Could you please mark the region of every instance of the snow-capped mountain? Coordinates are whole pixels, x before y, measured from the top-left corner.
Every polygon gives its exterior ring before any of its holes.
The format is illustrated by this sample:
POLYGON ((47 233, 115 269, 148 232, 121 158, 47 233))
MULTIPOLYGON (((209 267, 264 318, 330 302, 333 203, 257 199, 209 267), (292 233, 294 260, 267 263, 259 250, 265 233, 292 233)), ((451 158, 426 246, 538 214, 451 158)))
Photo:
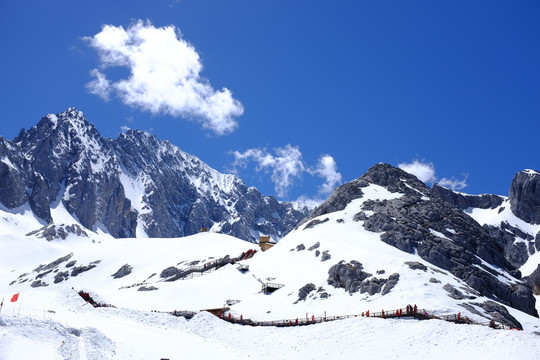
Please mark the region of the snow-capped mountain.
MULTIPOLYGON (((511 226, 504 231, 499 228, 485 226, 467 213, 474 212, 469 205, 498 208, 506 200, 492 195, 477 197, 454 193, 437 185, 432 190, 412 175, 386 164, 379 164, 374 166, 360 178, 336 189, 330 198, 313 211, 309 218, 303 220, 299 227, 304 229, 328 221, 326 215, 350 207, 351 202, 364 198, 364 189, 374 185, 379 186, 393 194, 402 194, 391 198, 363 201, 352 220, 361 222, 364 229, 380 234, 380 240, 407 253, 415 254, 424 260, 449 272, 466 283, 467 291, 491 298, 497 301, 538 317, 531 286, 526 282, 520 281, 521 277, 519 267, 523 262, 516 264, 512 256, 516 241, 515 234, 508 243, 502 241, 511 226)), ((534 232, 533 224, 528 228, 534 232)))
POLYGON ((27 131, 23 129, 13 142, 0 138, 0 203, 9 211, 28 204, 36 216, 46 225, 57 223, 53 209, 64 208, 73 217, 72 222, 93 231, 108 233, 114 237, 177 237, 198 233, 203 226, 214 232, 230 234, 248 241, 255 241, 263 234, 278 240, 294 227, 298 221, 307 215, 307 209, 295 209, 292 203, 278 202, 274 197, 264 196, 252 187, 248 188, 237 176, 219 173, 194 156, 188 154, 166 141, 160 141, 148 133, 131 130, 114 139, 103 138, 95 127, 87 121, 82 112, 72 108, 62 113, 43 117, 39 123, 27 131))
MULTIPOLYGON (((331 196, 272 248, 265 252, 257 251, 256 245, 223 234, 207 233, 173 239, 115 239, 92 232, 77 235, 78 228, 62 228, 66 239, 49 241, 31 236, 15 236, 16 228, 31 229, 32 224, 24 210, 4 217, 3 233, 13 227, 13 232, 0 237, 0 246, 11 250, 0 254, 0 293, 19 294, 26 299, 21 311, 30 319, 26 323, 17 317, 8 317, 0 331, 9 354, 15 354, 30 327, 46 327, 43 318, 55 324, 55 332, 66 336, 66 350, 79 355, 87 346, 104 358, 129 358, 137 354, 153 357, 163 356, 164 348, 172 359, 186 354, 170 345, 172 333, 175 341, 203 341, 217 346, 203 355, 208 357, 223 352, 246 358, 246 348, 251 358, 288 358, 304 342, 310 345, 301 358, 328 358, 340 353, 345 358, 356 358, 359 353, 377 354, 381 347, 396 347, 388 357, 448 357, 449 347, 440 348, 441 336, 450 337, 461 344, 456 349, 466 355, 484 345, 490 349, 485 358, 504 356, 517 352, 528 358, 540 357, 538 306, 531 285, 521 277, 536 259, 536 251, 521 268, 514 264, 500 239, 492 236, 493 230, 511 232, 482 225, 479 209, 487 211, 484 215, 505 217, 513 227, 529 224, 500 208, 509 199, 491 196, 471 196, 428 187, 412 175, 386 164, 377 164, 361 177, 336 189, 331 196), (262 321, 305 319, 352 315, 353 319, 282 329, 232 325, 202 312, 189 321, 170 319, 176 310, 192 311, 228 307, 232 317, 262 321), (523 328, 523 332, 502 332, 477 325, 447 324, 439 320, 381 319, 362 315, 403 308, 409 304, 416 304, 431 317, 455 319, 459 316, 480 323, 494 322, 512 328, 523 328), (94 308, 77 294, 81 289, 99 303, 113 304, 116 308, 94 308), (270 337, 280 343, 257 348, 249 339, 270 337), (423 334, 418 346, 403 346, 402 338, 415 340, 419 333, 423 334), (128 337, 120 324, 129 323, 133 329, 128 337), (152 348, 136 339, 152 339, 152 348), (369 334, 370 341, 363 341, 362 334, 369 334), (461 199, 451 203, 447 196, 461 199), (328 346, 332 351, 318 353, 328 346)), ((40 343, 52 352, 57 350, 49 343, 51 335, 40 343)), ((52 217, 61 217, 59 209, 52 206, 52 217)), ((8 311, 16 309, 12 303, 8 311)))

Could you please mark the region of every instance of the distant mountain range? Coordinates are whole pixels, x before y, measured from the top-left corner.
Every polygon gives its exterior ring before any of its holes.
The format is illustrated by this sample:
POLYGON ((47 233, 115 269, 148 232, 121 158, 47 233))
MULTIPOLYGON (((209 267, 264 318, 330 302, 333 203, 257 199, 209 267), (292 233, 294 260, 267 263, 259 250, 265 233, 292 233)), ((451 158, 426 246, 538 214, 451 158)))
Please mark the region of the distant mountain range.
MULTIPOLYGON (((222 174, 166 141, 160 141, 148 133, 131 130, 114 139, 104 139, 79 110, 69 109, 63 113, 45 116, 35 127, 23 131, 11 141, 0 138, 0 206, 2 233, 35 236, 49 240, 86 237, 101 244, 101 233, 127 238, 137 237, 174 238, 198 233, 202 227, 252 242, 265 234, 280 242, 272 249, 249 260, 254 277, 243 278, 234 288, 242 289, 249 284, 251 290, 244 294, 215 294, 215 301, 222 301, 221 296, 238 296, 238 309, 259 316, 282 309, 291 312, 307 299, 320 311, 332 308, 336 312, 365 300, 384 306, 413 298, 435 308, 446 302, 453 309, 481 318, 494 320, 512 327, 521 327, 513 308, 538 318, 535 295, 540 295, 540 172, 525 170, 515 175, 507 197, 496 195, 470 195, 435 185, 431 188, 407 172, 384 163, 375 165, 359 178, 338 187, 326 201, 312 211, 261 194, 234 175, 222 174), (281 282, 285 289, 274 303, 266 302, 256 290, 262 280, 281 282), (344 291, 352 297, 342 297, 344 291)), ((27 282, 31 288, 67 282, 84 270, 99 269, 101 260, 108 264, 102 275, 107 277, 116 270, 124 272, 130 286, 160 274, 154 284, 170 283, 190 271, 192 265, 217 260, 208 253, 204 258, 154 259, 148 272, 129 275, 126 269, 145 268, 146 256, 136 251, 127 257, 100 251, 107 243, 89 249, 97 260, 88 264, 88 254, 70 248, 72 243, 66 241, 67 253, 45 270, 40 265, 29 275, 25 272, 11 283, 17 286, 27 282), (57 267, 68 259, 83 264, 70 274, 57 267)), ((236 250, 225 248, 219 255, 229 263, 247 249, 245 244, 236 250)), ((167 244, 159 241, 159 250, 149 243, 132 242, 142 248, 162 254, 167 244)), ((223 281, 234 281, 224 275, 223 281)), ((190 242, 188 248, 197 247, 190 242)))
POLYGON ((45 228, 34 233, 51 239, 72 232, 85 232, 80 226, 92 231, 100 231, 116 237, 179 237, 197 233, 205 226, 210 231, 225 233, 248 241, 258 241, 259 235, 267 235, 278 241, 309 213, 307 208, 300 208, 292 203, 277 201, 274 197, 262 195, 255 187, 247 187, 243 181, 234 175, 223 174, 213 169, 196 157, 188 154, 166 141, 157 140, 155 136, 139 131, 127 131, 115 139, 104 138, 92 124, 76 108, 69 108, 65 112, 44 116, 37 125, 28 130, 23 129, 16 138, 10 141, 0 137, 0 203, 9 210, 27 205, 45 228), (55 219, 51 210, 62 206, 73 218, 73 224, 60 223, 55 219))
MULTIPOLYGON (((335 189, 334 193, 272 248, 262 253, 255 245, 228 236, 209 233, 176 239, 132 239, 114 240, 89 232, 86 239, 80 227, 56 229, 56 235, 66 236, 67 241, 37 241, 31 237, 9 235, 0 237, 0 244, 13 250, 11 255, 28 264, 0 275, 11 291, 37 292, 39 287, 62 293, 72 288, 86 289, 120 307, 154 309, 158 305, 186 310, 214 307, 226 301, 232 313, 259 320, 293 318, 301 314, 359 314, 366 310, 378 311, 402 308, 408 303, 417 304, 431 313, 455 320, 458 314, 482 323, 493 321, 511 328, 538 327, 538 314, 535 295, 540 295, 538 235, 540 228, 528 207, 537 208, 534 196, 540 177, 539 173, 529 170, 518 173, 513 181, 509 197, 490 195, 473 196, 436 186, 430 188, 411 174, 387 164, 376 164, 359 178, 335 189), (271 282, 274 293, 264 290, 271 282), (522 218, 521 210, 526 213, 526 221, 522 218)), ((20 221, 19 230, 28 232, 30 227, 14 215, 3 210, 0 220, 2 233, 20 221)), ((34 234, 48 238, 53 232, 52 224, 34 234)), ((51 213, 56 217, 59 204, 53 203, 51 213)))

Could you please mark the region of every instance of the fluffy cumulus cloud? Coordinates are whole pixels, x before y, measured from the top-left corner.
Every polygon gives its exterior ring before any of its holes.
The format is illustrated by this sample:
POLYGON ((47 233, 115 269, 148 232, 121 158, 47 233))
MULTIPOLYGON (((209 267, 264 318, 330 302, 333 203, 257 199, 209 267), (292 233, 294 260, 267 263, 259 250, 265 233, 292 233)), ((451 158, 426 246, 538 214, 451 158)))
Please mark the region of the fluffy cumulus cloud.
POLYGON ((409 163, 400 163, 398 167, 409 173, 414 175, 420 180, 425 183, 434 183, 436 182, 440 185, 449 188, 453 190, 460 190, 466 187, 467 183, 468 174, 467 173, 461 181, 453 177, 450 179, 446 178, 438 179, 435 174, 435 168, 433 164, 434 163, 421 161, 417 159, 409 163))
POLYGON ((418 160, 414 160, 413 162, 409 163, 399 163, 398 167, 407 172, 416 176, 420 180, 425 183, 432 182, 436 181, 435 173, 435 169, 433 163, 428 163, 422 162, 418 160))
POLYGON ((253 161, 257 164, 256 171, 269 171, 277 193, 279 197, 284 197, 292 186, 296 180, 300 179, 305 170, 302 160, 302 155, 298 147, 288 145, 283 148, 275 148, 275 155, 270 154, 266 149, 249 149, 242 153, 235 151, 233 154, 235 158, 233 166, 245 167, 248 161, 253 161))
POLYGON ((337 170, 337 166, 335 161, 333 157, 329 155, 325 154, 320 157, 317 167, 309 172, 319 176, 325 180, 324 184, 320 187, 320 195, 327 195, 331 194, 335 187, 340 184, 342 180, 342 176, 337 170))
MULTIPOLYGON (((298 147, 289 145, 282 147, 275 148, 273 154, 266 149, 253 148, 242 152, 237 151, 233 152, 234 157, 233 168, 241 167, 245 168, 249 162, 255 162, 256 166, 256 171, 265 171, 271 173, 271 179, 274 184, 277 195, 282 198, 286 196, 288 192, 306 173, 312 175, 318 176, 325 180, 319 191, 319 195, 327 195, 332 192, 335 186, 341 182, 341 175, 337 170, 336 162, 331 155, 323 155, 319 160, 317 166, 312 168, 307 166, 302 159, 302 154, 298 147)), ((302 196, 298 201, 313 207, 322 200, 312 199, 302 196)))
POLYGON ((155 114, 162 113, 197 121, 216 134, 221 135, 234 131, 238 124, 235 118, 243 114, 243 106, 238 100, 234 99, 230 90, 226 88, 215 90, 206 78, 201 77, 202 66, 200 58, 194 47, 182 38, 179 29, 172 25, 158 29, 148 22, 138 21, 126 29, 121 26, 104 25, 100 32, 92 37, 85 38, 91 46, 97 50, 101 63, 99 69, 93 69, 90 73, 95 79, 86 84, 88 91, 108 101, 113 93, 126 104, 155 114), (105 71, 111 67, 127 67, 130 73, 128 78, 112 81, 107 78, 105 71))

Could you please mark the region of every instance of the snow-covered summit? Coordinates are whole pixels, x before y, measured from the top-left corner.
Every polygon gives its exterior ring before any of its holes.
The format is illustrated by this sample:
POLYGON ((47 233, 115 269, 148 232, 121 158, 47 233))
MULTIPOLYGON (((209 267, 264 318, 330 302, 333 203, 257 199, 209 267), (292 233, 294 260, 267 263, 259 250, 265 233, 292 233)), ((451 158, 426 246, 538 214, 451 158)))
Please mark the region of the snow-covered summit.
MULTIPOLYGON (((425 261, 449 272, 483 295, 531 314, 537 315, 534 296, 528 284, 520 281, 519 265, 515 263, 498 240, 489 229, 484 227, 466 213, 440 196, 436 190, 431 189, 412 175, 386 164, 377 164, 361 177, 336 189, 330 198, 313 211, 309 218, 302 221, 295 232, 322 227, 329 223, 336 222, 343 225, 358 223, 364 230, 378 234, 381 241, 409 254, 415 254, 425 261), (337 218, 336 213, 342 214, 337 218)), ((503 201, 497 198, 492 201, 503 201)))
POLYGON ((148 133, 131 130, 114 139, 103 138, 94 125, 87 120, 82 112, 72 107, 61 113, 44 116, 39 123, 27 131, 23 129, 13 142, 4 141, 0 152, 1 166, 6 166, 6 176, 12 179, 10 186, 15 191, 0 197, 0 202, 9 209, 28 203, 35 215, 47 223, 55 222, 51 210, 59 200, 77 222, 89 230, 106 232, 115 237, 175 237, 197 233, 202 227, 229 234, 251 241, 257 241, 259 232, 279 240, 307 213, 307 209, 294 209, 291 204, 279 202, 256 191, 249 191, 243 181, 233 175, 219 173, 197 158, 182 151, 177 147, 148 133))

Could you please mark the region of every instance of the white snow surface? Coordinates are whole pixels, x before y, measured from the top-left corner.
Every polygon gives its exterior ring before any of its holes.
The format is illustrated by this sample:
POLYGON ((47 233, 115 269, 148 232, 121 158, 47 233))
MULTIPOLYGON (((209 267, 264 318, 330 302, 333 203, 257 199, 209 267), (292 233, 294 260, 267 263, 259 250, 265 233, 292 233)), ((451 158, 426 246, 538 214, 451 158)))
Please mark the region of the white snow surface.
MULTIPOLYGON (((411 303, 438 315, 459 313, 481 323, 488 320, 465 309, 441 287, 449 284, 466 292, 466 284, 452 275, 424 261, 418 256, 403 252, 380 241, 379 234, 366 231, 360 222, 351 221, 366 199, 387 199, 402 196, 373 185, 363 189, 365 197, 353 201, 343 210, 317 218, 324 222, 311 228, 295 230, 266 252, 257 252, 254 257, 240 262, 250 267, 248 273, 242 273, 232 264, 197 277, 168 282, 159 277, 165 268, 187 269, 195 262, 200 265, 229 255, 233 258, 250 249, 256 249, 255 245, 226 235, 206 233, 175 239, 115 239, 88 231, 90 238, 69 237, 65 240, 51 241, 21 235, 44 226, 25 208, 14 210, 0 209, 0 263, 0 297, 5 300, 0 315, 0 359, 189 359, 360 359, 412 359, 425 358, 452 359, 463 357, 478 359, 540 358, 539 319, 508 307, 510 313, 524 326, 524 331, 495 330, 479 325, 459 325, 436 320, 385 319, 357 317, 300 327, 256 327, 231 324, 200 310, 221 307, 229 300, 240 301, 230 306, 232 316, 260 320, 279 320, 321 316, 358 315, 367 310, 374 312, 397 309, 411 303), (362 262, 364 271, 378 278, 387 278, 394 273, 400 273, 398 284, 386 295, 351 294, 327 284, 328 269, 341 260, 362 262), (71 271, 66 264, 75 260, 74 267, 96 265, 92 269, 55 284, 54 277, 58 272, 71 271), (35 271, 39 265, 45 265, 67 254, 74 254, 50 273, 35 271), (116 306, 94 308, 77 294, 80 289, 89 292, 95 300, 116 306), (283 284, 282 288, 267 296, 261 292, 261 282, 283 284), (191 321, 168 314, 172 310, 198 311, 191 321), (318 288, 298 302, 299 289, 310 282, 318 288), (111 276, 126 263, 132 267, 131 273, 117 280, 111 276), (409 269, 405 261, 417 261, 427 266, 427 271, 409 269), (38 277, 49 286, 30 287, 38 277), (147 287, 157 287, 152 291, 137 291, 142 283, 147 287), (19 300, 11 304, 11 295, 20 293, 19 300), (331 255, 330 259, 321 262, 323 254, 331 255)), ((53 219, 69 221, 59 204, 53 211, 53 219)), ((487 299, 480 297, 474 301, 481 302, 487 299)))

